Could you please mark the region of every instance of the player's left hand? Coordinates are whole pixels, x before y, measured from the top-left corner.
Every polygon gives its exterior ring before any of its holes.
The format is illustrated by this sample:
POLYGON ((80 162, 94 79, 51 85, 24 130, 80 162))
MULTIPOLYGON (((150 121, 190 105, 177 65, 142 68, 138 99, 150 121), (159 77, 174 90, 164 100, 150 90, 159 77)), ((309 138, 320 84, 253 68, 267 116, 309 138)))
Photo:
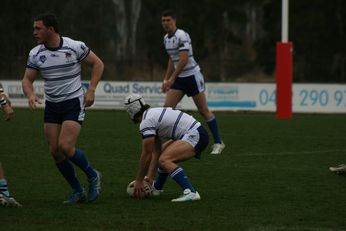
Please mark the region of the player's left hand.
POLYGON ((152 179, 147 176, 145 176, 144 179, 144 181, 148 182, 150 185, 153 185, 153 179, 152 179))
POLYGON ((95 98, 95 91, 90 89, 89 88, 84 96, 84 107, 91 107, 89 106, 93 105, 95 98))

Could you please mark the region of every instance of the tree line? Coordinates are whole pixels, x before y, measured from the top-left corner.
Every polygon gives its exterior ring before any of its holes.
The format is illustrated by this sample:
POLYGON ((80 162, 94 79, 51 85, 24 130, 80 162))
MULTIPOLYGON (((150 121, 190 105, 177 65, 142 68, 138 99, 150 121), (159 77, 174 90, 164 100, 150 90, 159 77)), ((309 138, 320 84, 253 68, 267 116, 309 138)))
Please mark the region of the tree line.
MULTIPOLYGON (((61 35, 84 41, 105 62, 104 80, 162 80, 167 63, 167 55, 163 46, 163 32, 161 26, 161 12, 169 8, 177 11, 177 25, 188 32, 192 40, 195 57, 208 81, 224 81, 231 82, 262 81, 271 82, 275 81, 275 47, 281 36, 281 0, 197 0, 185 1, 181 0, 171 1, 147 0, 76 0, 72 1, 60 0, 2 0, 0 10, 0 35, 1 79, 22 79, 28 53, 36 45, 32 35, 33 17, 43 12, 53 12, 59 17, 61 35)), ((346 48, 345 44, 346 22, 346 1, 340 0, 290 0, 289 39, 293 44, 294 82, 332 82, 341 83, 346 82, 346 48)), ((82 75, 87 79, 89 70, 85 70, 82 75)))

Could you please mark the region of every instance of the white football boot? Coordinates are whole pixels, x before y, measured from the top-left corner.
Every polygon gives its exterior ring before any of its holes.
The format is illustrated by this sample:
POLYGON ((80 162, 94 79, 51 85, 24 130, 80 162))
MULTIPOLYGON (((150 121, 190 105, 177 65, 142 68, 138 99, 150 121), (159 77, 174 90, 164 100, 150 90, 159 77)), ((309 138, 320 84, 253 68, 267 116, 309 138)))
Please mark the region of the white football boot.
POLYGON ((159 190, 155 188, 154 184, 153 184, 151 193, 152 193, 153 196, 158 196, 164 192, 164 190, 159 190))
POLYGON ((198 192, 196 190, 195 194, 193 191, 192 193, 190 189, 186 189, 183 191, 183 195, 182 195, 179 197, 175 199, 170 200, 173 202, 182 202, 191 201, 200 200, 201 198, 198 192))
POLYGON ((221 154, 225 147, 225 145, 222 141, 221 143, 216 143, 213 145, 212 152, 209 154, 221 154))

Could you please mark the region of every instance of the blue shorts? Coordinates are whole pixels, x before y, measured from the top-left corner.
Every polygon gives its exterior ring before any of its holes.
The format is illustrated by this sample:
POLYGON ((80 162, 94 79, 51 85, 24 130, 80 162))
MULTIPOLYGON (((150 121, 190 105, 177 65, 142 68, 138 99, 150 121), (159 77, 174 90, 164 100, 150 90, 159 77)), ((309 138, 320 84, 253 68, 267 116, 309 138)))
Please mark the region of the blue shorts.
POLYGON ((203 76, 201 72, 199 72, 195 74, 190 76, 184 77, 178 77, 174 82, 171 87, 171 89, 180 90, 189 97, 197 95, 199 93, 204 91, 205 89, 205 85, 203 76))
POLYGON ((200 138, 196 146, 194 147, 196 155, 195 153, 195 157, 199 159, 200 159, 202 151, 205 150, 208 145, 209 141, 209 137, 208 133, 204 127, 202 126, 201 126, 196 130, 198 130, 200 138))
POLYGON ((48 101, 45 102, 44 118, 44 122, 47 123, 51 123, 62 124, 64 121, 69 120, 75 121, 81 124, 82 124, 83 121, 85 116, 85 112, 83 104, 81 98, 75 98, 61 102, 56 103, 48 101))

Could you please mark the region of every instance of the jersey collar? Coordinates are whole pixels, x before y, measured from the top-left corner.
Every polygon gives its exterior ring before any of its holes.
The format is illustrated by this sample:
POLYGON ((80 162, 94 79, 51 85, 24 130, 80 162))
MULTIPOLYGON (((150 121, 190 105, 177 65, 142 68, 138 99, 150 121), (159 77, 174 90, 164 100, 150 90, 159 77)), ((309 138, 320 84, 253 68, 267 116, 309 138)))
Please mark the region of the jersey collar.
POLYGON ((45 45, 45 48, 51 51, 57 51, 58 50, 62 47, 63 43, 63 39, 61 35, 60 38, 60 43, 58 47, 53 47, 55 48, 49 47, 45 45))
POLYGON ((171 34, 172 35, 168 34, 168 38, 170 38, 174 36, 178 29, 177 27, 176 30, 171 34))

